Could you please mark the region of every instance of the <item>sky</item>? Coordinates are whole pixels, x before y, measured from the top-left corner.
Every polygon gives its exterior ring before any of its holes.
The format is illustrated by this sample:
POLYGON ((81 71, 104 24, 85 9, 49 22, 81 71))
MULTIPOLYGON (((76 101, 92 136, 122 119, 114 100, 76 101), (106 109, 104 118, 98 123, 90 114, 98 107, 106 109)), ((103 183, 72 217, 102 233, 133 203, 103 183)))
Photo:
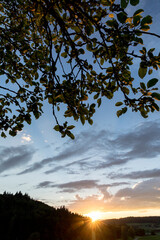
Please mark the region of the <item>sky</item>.
MULTIPOLYGON (((96 112, 93 118, 94 122, 92 126, 87 124, 75 123, 71 120, 70 123, 77 125, 74 130, 75 140, 67 138, 61 138, 60 134, 53 130, 55 122, 49 107, 45 105, 44 115, 38 120, 33 120, 32 125, 26 125, 22 132, 15 137, 8 136, 6 139, 0 138, 0 193, 6 192, 15 193, 18 191, 29 194, 30 197, 44 202, 54 207, 66 206, 71 211, 83 214, 87 214, 93 212, 99 212, 99 218, 117 218, 129 216, 143 216, 160 215, 160 126, 159 113, 151 113, 147 119, 142 118, 139 113, 129 112, 117 119, 115 104, 120 96, 119 95, 113 100, 103 100, 102 106, 96 112)), ((152 15, 154 23, 151 30, 156 33, 160 33, 159 27, 160 17, 160 0, 153 0, 151 5, 149 5, 150 0, 142 0, 137 8, 143 8, 146 14, 152 15)), ((159 40, 153 37, 148 40, 147 36, 145 40, 148 48, 154 47, 159 51, 159 40)), ((138 69, 138 63, 135 63, 133 71, 136 76, 138 69)), ((157 70, 155 77, 159 78, 160 74, 157 70)), ((127 11, 132 12, 133 8, 129 6, 127 11)))

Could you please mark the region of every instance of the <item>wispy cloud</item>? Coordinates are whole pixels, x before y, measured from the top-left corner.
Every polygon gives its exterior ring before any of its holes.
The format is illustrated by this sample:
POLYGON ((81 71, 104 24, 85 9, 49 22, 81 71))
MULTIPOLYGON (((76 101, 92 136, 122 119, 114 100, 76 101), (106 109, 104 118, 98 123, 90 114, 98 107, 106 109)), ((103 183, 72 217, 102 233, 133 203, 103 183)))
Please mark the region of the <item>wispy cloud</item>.
POLYGON ((139 171, 134 171, 130 173, 125 174, 121 173, 112 173, 108 176, 112 179, 122 178, 137 179, 142 179, 146 178, 144 179, 151 178, 159 178, 160 176, 160 169, 153 169, 149 170, 139 171))
POLYGON ((101 184, 100 185, 99 180, 81 180, 77 181, 73 181, 65 183, 60 184, 56 184, 50 181, 45 181, 40 183, 35 187, 38 188, 54 188, 61 189, 61 192, 69 192, 67 193, 79 192, 80 190, 89 189, 96 189, 100 191, 100 192, 104 194, 109 187, 118 186, 126 185, 129 183, 125 182, 118 182, 107 184, 101 184))
POLYGON ((20 145, 22 146, 14 147, 5 147, 1 146, 0 149, 0 173, 1 173, 5 171, 12 169, 16 167, 21 166, 28 163, 32 158, 35 151, 31 146, 27 145, 20 145))
POLYGON ((151 159, 160 155, 160 140, 159 135, 160 129, 160 125, 157 121, 152 122, 150 121, 142 124, 127 132, 119 134, 112 133, 106 130, 102 131, 83 132, 77 136, 75 141, 70 141, 68 142, 58 149, 58 154, 45 159, 40 160, 37 164, 34 164, 27 167, 21 174, 32 172, 40 169, 44 167, 49 167, 49 169, 44 171, 47 174, 53 173, 59 171, 65 171, 73 173, 76 170, 72 168, 75 167, 77 171, 81 172, 82 169, 88 171, 99 170, 115 166, 116 167, 122 166, 132 160, 141 159, 151 159))
POLYGON ((83 198, 78 195, 75 195, 75 200, 71 202, 68 206, 70 210, 78 211, 82 213, 85 213, 91 211, 97 210, 107 212, 136 210, 153 208, 154 209, 159 209, 160 189, 160 178, 158 179, 154 179, 141 182, 137 184, 132 188, 123 188, 118 191, 115 195, 110 195, 106 189, 106 194, 103 194, 103 198, 99 198, 99 195, 95 195, 89 196, 83 198))

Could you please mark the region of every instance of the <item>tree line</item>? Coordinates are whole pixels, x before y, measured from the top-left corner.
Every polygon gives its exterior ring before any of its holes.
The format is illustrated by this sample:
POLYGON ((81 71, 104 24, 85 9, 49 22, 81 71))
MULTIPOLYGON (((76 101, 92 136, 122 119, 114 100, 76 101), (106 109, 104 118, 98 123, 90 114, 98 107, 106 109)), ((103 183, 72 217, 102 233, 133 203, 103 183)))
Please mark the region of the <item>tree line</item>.
POLYGON ((23 195, 20 191, 15 194, 8 193, 4 192, 6 193, 0 194, 0 235, 1 239, 8 240, 14 239, 17 240, 84 240, 93 240, 93 233, 97 239, 106 240, 106 239, 115 240, 120 239, 125 240, 133 238, 136 234, 134 228, 127 225, 123 223, 121 224, 110 223, 104 224, 104 221, 99 221, 93 224, 89 218, 70 212, 66 207, 55 208, 47 205, 39 201, 33 200, 26 194, 23 195))

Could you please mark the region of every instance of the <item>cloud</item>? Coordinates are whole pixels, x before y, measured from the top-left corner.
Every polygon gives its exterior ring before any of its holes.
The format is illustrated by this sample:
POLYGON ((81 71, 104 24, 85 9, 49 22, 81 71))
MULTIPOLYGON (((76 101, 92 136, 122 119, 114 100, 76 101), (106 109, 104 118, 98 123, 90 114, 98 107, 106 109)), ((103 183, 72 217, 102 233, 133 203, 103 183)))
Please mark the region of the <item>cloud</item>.
POLYGON ((53 158, 46 158, 42 160, 42 161, 34 163, 30 165, 24 170, 18 173, 17 175, 20 175, 33 172, 42 168, 46 165, 47 165, 53 161, 53 158))
POLYGON ((42 182, 36 186, 38 187, 36 188, 47 187, 57 188, 64 189, 69 189, 75 191, 83 189, 90 189, 98 186, 97 183, 99 181, 95 180, 81 180, 77 181, 71 182, 60 184, 53 184, 52 182, 44 181, 46 182, 42 182))
POLYGON ((98 132, 95 130, 91 132, 89 131, 83 132, 77 136, 75 140, 68 142, 58 149, 58 154, 42 160, 38 163, 27 167, 23 172, 24 173, 32 172, 44 167, 45 166, 50 168, 44 172, 48 174, 54 173, 60 171, 67 171, 68 174, 76 172, 87 171, 87 174, 94 170, 102 170, 102 169, 125 165, 130 161, 140 159, 151 159, 156 157, 160 155, 160 140, 159 136, 160 128, 160 124, 156 121, 145 122, 125 133, 115 134, 107 130, 99 131, 98 132), (54 163, 54 167, 50 165, 54 163))
POLYGON ((135 179, 152 178, 159 178, 160 176, 160 169, 151 169, 153 170, 138 171, 134 171, 130 173, 124 174, 120 174, 112 173, 108 176, 112 179, 123 178, 135 179))
POLYGON ((129 161, 141 158, 142 159, 150 159, 156 157, 160 155, 160 140, 159 135, 160 129, 160 125, 158 122, 154 121, 155 122, 146 122, 140 125, 136 128, 126 133, 121 134, 117 135, 114 139, 110 139, 109 141, 109 145, 112 146, 110 150, 111 151, 108 151, 105 157, 103 157, 105 161, 102 162, 97 165, 96 169, 100 169, 108 167, 122 165, 128 162, 129 161))
POLYGON ((29 167, 22 171, 17 174, 17 175, 21 175, 33 172, 34 171, 41 169, 43 166, 41 163, 35 163, 33 164, 29 167))
POLYGON ((45 182, 41 182, 37 187, 38 188, 44 188, 49 187, 54 183, 49 181, 43 181, 45 182))
POLYGON ((27 145, 20 145, 22 146, 14 147, 0 147, 0 173, 1 173, 8 170, 12 169, 16 167, 18 167, 27 163, 31 160, 35 151, 31 146, 27 145))
POLYGON ((90 164, 91 163, 87 161, 91 159, 91 157, 87 157, 85 158, 74 161, 70 162, 70 163, 62 165, 60 165, 44 172, 46 173, 44 174, 48 174, 60 171, 61 170, 68 170, 72 172, 72 173, 75 172, 70 170, 71 167, 77 165, 75 166, 79 166, 82 171, 83 169, 88 167, 90 164))
POLYGON ((115 195, 112 195, 106 191, 106 194, 103 194, 103 198, 99 198, 99 195, 93 195, 82 198, 80 195, 75 195, 75 200, 70 203, 67 207, 71 210, 73 210, 79 212, 84 213, 96 210, 98 211, 109 212, 138 210, 153 209, 159 209, 160 193, 160 178, 158 179, 154 179, 143 181, 138 183, 132 188, 123 188, 118 191, 115 195))
POLYGON ((35 187, 38 188, 54 188, 61 189, 61 192, 69 192, 67 193, 79 192, 80 190, 89 189, 97 189, 104 195, 106 194, 106 190, 110 187, 113 187, 122 185, 126 185, 129 183, 125 182, 118 182, 107 184, 101 184, 97 183, 100 181, 96 180, 81 180, 77 181, 74 181, 60 184, 56 184, 52 182, 48 181, 45 181, 40 183, 35 187))
POLYGON ((31 135, 27 134, 29 135, 26 134, 23 134, 22 138, 21 136, 22 142, 23 144, 26 140, 26 142, 31 142, 31 135))

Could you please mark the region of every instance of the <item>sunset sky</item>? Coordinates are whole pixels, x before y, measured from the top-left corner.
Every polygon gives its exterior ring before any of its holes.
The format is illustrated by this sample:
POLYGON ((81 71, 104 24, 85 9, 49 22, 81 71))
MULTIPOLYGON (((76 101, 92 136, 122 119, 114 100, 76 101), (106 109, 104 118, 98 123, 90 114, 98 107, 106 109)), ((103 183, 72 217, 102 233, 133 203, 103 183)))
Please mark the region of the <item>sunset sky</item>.
MULTIPOLYGON (((83 126, 81 123, 74 123, 71 119, 70 123, 77 125, 73 132, 75 135, 75 141, 67 138, 61 138, 60 134, 53 130, 55 121, 47 104, 45 106, 44 115, 38 120, 34 120, 31 126, 26 125, 23 131, 19 133, 15 138, 9 136, 5 139, 0 138, 0 194, 5 191, 13 193, 20 191, 23 193, 28 193, 30 197, 44 202, 52 206, 57 207, 64 205, 70 210, 82 214, 87 214, 94 211, 99 212, 99 218, 116 218, 130 216, 141 216, 160 215, 160 113, 149 114, 149 118, 143 119, 139 113, 133 113, 129 111, 124 115, 117 119, 115 103, 121 98, 120 93, 114 100, 104 100, 100 109, 98 109, 93 119, 95 123, 91 126, 87 124, 83 126)), ((143 8, 146 15, 150 14, 153 18, 153 25, 150 31, 160 34, 160 0, 141 0, 141 4, 135 8, 143 8)), ((150 39, 146 38, 148 48, 155 47, 159 52, 160 48, 160 39, 152 37, 150 39)), ((133 71, 136 77, 139 64, 135 63, 133 71)), ((160 73, 158 70, 154 76, 160 79, 160 73)), ((129 6, 127 11, 132 12, 134 8, 129 6)), ((59 119, 64 120, 59 112, 59 119)))

